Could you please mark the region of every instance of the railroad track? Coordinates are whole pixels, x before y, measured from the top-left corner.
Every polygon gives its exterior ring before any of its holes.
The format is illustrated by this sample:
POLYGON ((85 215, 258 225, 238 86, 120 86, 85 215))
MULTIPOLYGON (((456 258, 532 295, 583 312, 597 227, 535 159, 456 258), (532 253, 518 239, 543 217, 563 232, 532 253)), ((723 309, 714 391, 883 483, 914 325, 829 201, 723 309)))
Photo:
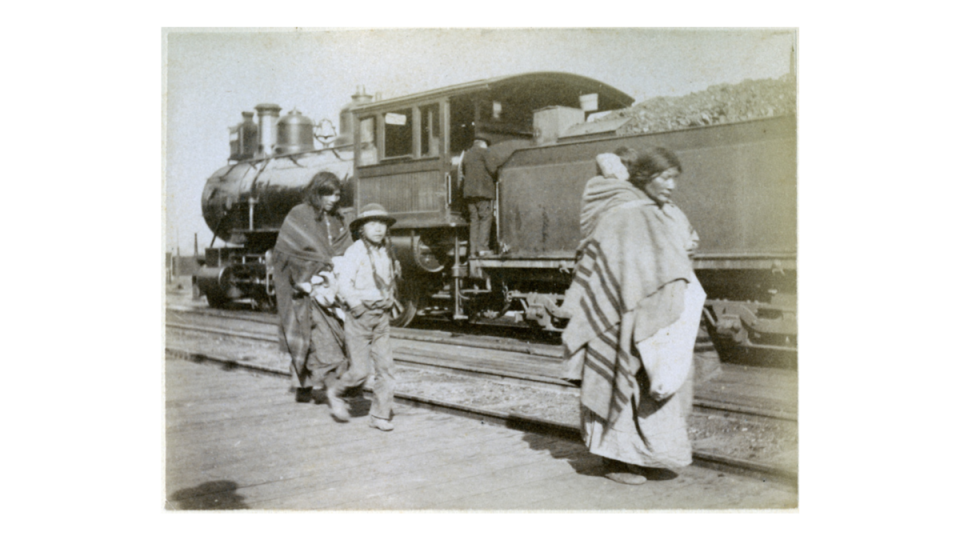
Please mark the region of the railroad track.
MULTIPOLYGON (((496 379, 504 379, 557 388, 576 389, 577 385, 557 376, 551 376, 550 372, 559 373, 563 350, 558 346, 522 343, 518 340, 453 334, 441 331, 425 331, 391 328, 395 360, 398 364, 425 367, 496 379), (478 358, 476 354, 463 354, 469 350, 482 351, 496 351, 497 355, 478 358)), ((173 315, 199 315, 210 321, 239 321, 257 325, 256 329, 245 331, 219 325, 199 325, 182 322, 172 321, 169 312, 167 327, 181 330, 210 333, 237 338, 277 343, 275 320, 261 316, 230 316, 200 311, 173 311, 173 315)), ((759 407, 721 399, 697 397, 694 401, 694 407, 719 412, 748 415, 797 422, 796 412, 759 407)))
MULTIPOLYGON (((439 343, 475 344, 485 348, 551 357, 562 360, 562 350, 559 344, 559 336, 549 336, 545 339, 543 334, 532 331, 528 328, 508 327, 492 325, 487 327, 473 326, 458 327, 454 330, 411 328, 391 328, 391 337, 419 341, 431 341, 439 343), (491 337, 488 332, 494 327, 498 332, 512 334, 516 337, 491 337)), ((276 328, 278 318, 276 314, 262 312, 209 309, 168 308, 167 313, 174 316, 187 314, 212 319, 245 323, 260 323, 276 328)), ((454 323, 432 320, 424 322, 443 327, 457 327, 454 323)))
MULTIPOLYGON (((481 377, 510 380, 538 386, 574 389, 575 385, 558 377, 542 373, 545 366, 552 367, 558 374, 562 358, 553 350, 539 346, 479 337, 458 337, 435 332, 423 332, 404 329, 391 329, 394 358, 398 364, 444 370, 481 377), (496 352, 494 356, 488 355, 492 351, 496 352)), ((168 313, 167 327, 178 330, 199 332, 277 344, 276 323, 246 318, 232 318, 228 325, 216 324, 226 319, 202 313, 203 317, 215 324, 197 324, 183 320, 183 315, 190 317, 197 312, 168 313), (236 329, 232 321, 244 321, 248 329, 242 330, 236 329)))

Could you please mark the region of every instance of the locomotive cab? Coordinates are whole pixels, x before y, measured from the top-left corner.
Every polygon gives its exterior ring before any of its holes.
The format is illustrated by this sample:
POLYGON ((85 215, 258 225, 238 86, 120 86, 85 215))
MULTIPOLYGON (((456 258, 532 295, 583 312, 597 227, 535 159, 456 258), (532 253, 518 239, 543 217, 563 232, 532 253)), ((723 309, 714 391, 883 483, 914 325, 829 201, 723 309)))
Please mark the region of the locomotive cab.
MULTIPOLYGON (((393 240, 404 268, 406 311, 414 311, 421 307, 452 311, 454 320, 494 313, 503 314, 518 297, 511 297, 503 259, 509 256, 510 246, 504 242, 500 224, 501 206, 498 200, 494 208, 495 255, 487 260, 466 260, 468 224, 461 188, 460 160, 477 134, 491 140, 490 151, 499 165, 505 164, 518 149, 555 142, 561 130, 584 121, 586 113, 628 107, 634 100, 622 92, 592 79, 563 73, 534 73, 468 83, 421 94, 359 105, 352 110, 354 117, 355 168, 357 205, 379 202, 398 220, 393 229, 393 240), (441 300, 445 307, 431 306, 427 299, 441 300), (580 108, 583 103, 590 104, 589 111, 580 108)), ((537 261, 514 263, 513 268, 536 268, 537 261)), ((403 322, 413 317, 412 312, 400 318, 403 322)), ((579 192, 571 200, 579 201, 579 192)))

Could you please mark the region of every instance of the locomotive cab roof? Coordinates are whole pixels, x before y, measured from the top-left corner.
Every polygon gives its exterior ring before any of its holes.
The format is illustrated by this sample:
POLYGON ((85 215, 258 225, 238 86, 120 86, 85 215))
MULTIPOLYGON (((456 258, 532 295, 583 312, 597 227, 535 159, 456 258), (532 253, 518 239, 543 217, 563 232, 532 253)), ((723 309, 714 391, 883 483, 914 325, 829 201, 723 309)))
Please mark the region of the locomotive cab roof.
MULTIPOLYGON (((541 131, 534 120, 538 111, 557 109, 578 113, 580 123, 585 112, 601 112, 628 107, 634 102, 633 98, 612 86, 584 76, 559 72, 534 72, 523 74, 497 77, 455 85, 401 97, 355 105, 351 111, 360 122, 366 121, 366 139, 380 146, 377 161, 413 159, 441 154, 455 155, 470 147, 476 135, 486 136, 492 145, 510 141, 519 142, 536 140, 541 131)), ((361 159, 360 165, 369 164, 361 159)))
POLYGON ((580 107, 580 95, 598 94, 598 112, 629 107, 635 101, 629 95, 605 83, 583 76, 560 72, 533 72, 524 74, 504 76, 469 82, 428 91, 356 106, 354 111, 362 115, 393 109, 397 107, 445 98, 472 96, 478 98, 484 98, 523 103, 531 110, 558 105, 573 107, 580 107))

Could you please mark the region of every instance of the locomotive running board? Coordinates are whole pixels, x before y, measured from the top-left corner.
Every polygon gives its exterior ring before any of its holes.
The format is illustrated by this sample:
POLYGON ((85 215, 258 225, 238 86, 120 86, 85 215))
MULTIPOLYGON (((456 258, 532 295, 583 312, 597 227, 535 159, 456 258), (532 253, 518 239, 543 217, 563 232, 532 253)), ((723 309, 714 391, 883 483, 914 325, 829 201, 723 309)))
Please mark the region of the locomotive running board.
POLYGON ((550 269, 573 270, 576 262, 572 259, 549 260, 533 259, 503 259, 477 258, 470 260, 471 264, 475 264, 482 268, 541 268, 550 269))

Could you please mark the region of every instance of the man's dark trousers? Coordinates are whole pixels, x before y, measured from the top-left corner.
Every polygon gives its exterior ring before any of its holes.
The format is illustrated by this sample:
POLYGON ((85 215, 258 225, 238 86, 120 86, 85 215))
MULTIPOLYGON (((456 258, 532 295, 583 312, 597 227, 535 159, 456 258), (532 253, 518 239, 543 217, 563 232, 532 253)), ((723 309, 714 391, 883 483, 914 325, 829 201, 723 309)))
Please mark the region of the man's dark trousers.
POLYGON ((470 249, 471 255, 476 255, 480 251, 489 251, 489 241, 493 218, 493 201, 490 199, 475 197, 467 198, 469 212, 470 228, 470 249))

